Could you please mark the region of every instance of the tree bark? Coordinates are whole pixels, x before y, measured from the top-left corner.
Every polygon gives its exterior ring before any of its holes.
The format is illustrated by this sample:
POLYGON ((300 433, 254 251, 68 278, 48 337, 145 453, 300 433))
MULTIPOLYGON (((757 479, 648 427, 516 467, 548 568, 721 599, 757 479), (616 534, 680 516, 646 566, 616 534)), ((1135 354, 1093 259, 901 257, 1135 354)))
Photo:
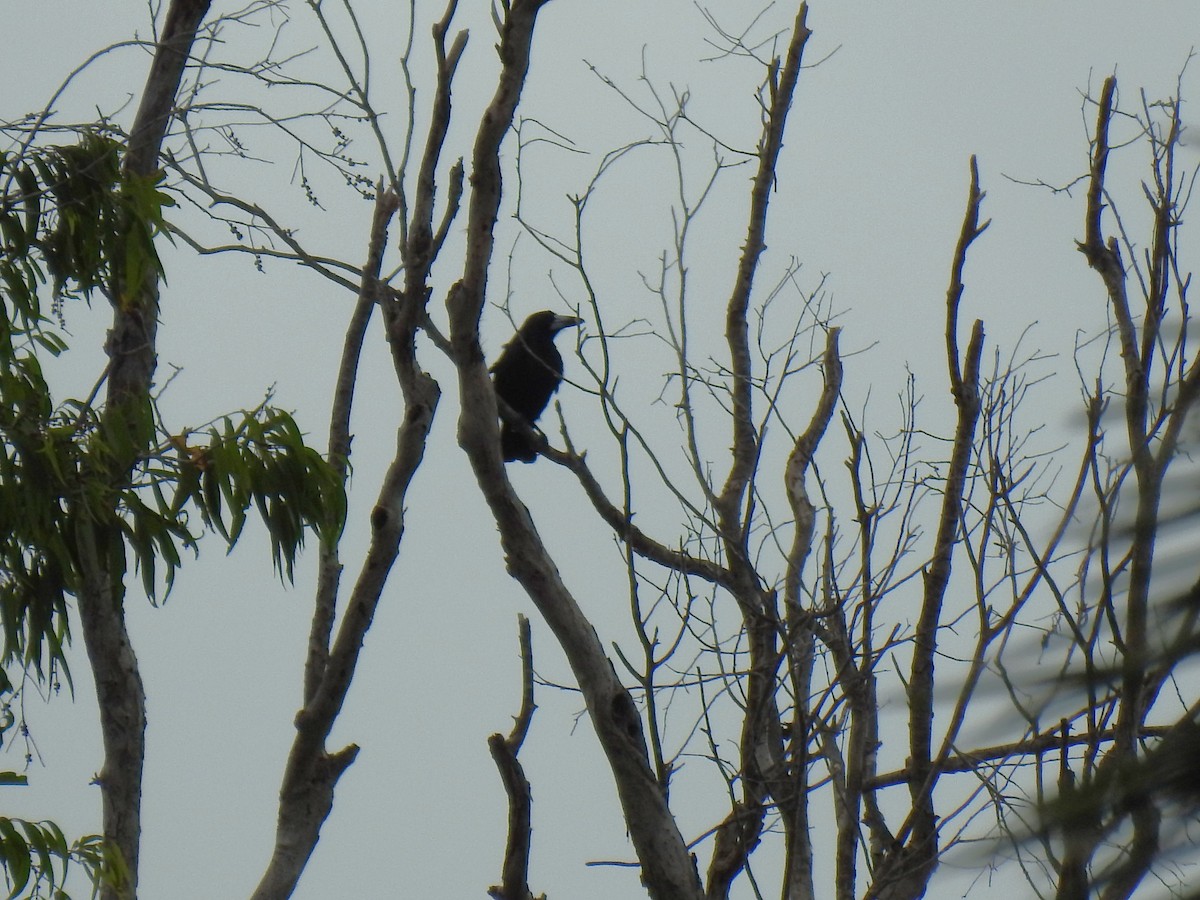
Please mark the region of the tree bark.
MULTIPOLYGON (((145 697, 137 663, 124 618, 124 592, 119 577, 124 568, 124 546, 114 524, 98 522, 96 516, 82 510, 75 533, 84 577, 78 596, 82 634, 96 685, 105 759, 99 777, 102 794, 103 835, 110 846, 120 854, 125 871, 124 884, 102 886, 101 900, 123 900, 137 896, 140 831, 140 807, 145 746, 145 697)), ((156 364, 155 344, 159 304, 157 272, 149 271, 141 284, 112 283, 113 324, 105 346, 109 357, 107 393, 103 430, 118 446, 110 447, 119 462, 111 468, 114 493, 127 483, 134 465, 151 438, 150 391, 156 364)), ((127 174, 146 177, 157 171, 161 146, 174 110, 175 100, 197 30, 210 7, 210 0, 172 0, 131 131, 123 166, 127 174)), ((118 513, 114 507, 103 515, 115 517, 118 513)))
POLYGON ((949 585, 955 546, 962 540, 963 500, 969 481, 969 466, 974 450, 974 437, 980 414, 980 366, 984 335, 982 320, 975 320, 964 361, 959 352, 958 317, 963 290, 963 273, 968 249, 989 224, 978 221, 982 198, 976 161, 972 156, 969 198, 953 263, 947 298, 946 343, 951 389, 958 412, 954 442, 944 486, 937 534, 930 563, 924 570, 922 603, 913 641, 913 656, 907 690, 909 710, 909 790, 912 807, 901 831, 877 868, 870 895, 885 900, 906 900, 923 896, 939 858, 937 820, 932 796, 941 771, 933 763, 933 733, 935 702, 935 665, 945 597, 949 585))
MULTIPOLYGON (((332 753, 325 746, 352 682, 363 640, 372 623, 389 573, 398 555, 404 529, 404 499, 423 458, 424 449, 440 397, 438 384, 415 364, 411 354, 419 318, 412 315, 398 317, 389 300, 384 314, 394 357, 412 364, 397 364, 405 399, 405 415, 398 431, 396 453, 385 476, 371 517, 372 541, 336 633, 330 641, 336 602, 337 573, 341 570, 335 554, 325 552, 305 675, 305 703, 295 719, 296 734, 282 780, 275 844, 270 861, 253 895, 254 900, 279 900, 291 896, 318 841, 321 827, 332 810, 334 788, 342 773, 353 763, 359 748, 352 744, 332 753)), ((377 198, 367 262, 363 269, 358 308, 354 314, 341 365, 341 381, 347 382, 331 428, 331 450, 348 445, 350 386, 357 370, 360 341, 355 337, 365 325, 366 312, 384 296, 379 274, 387 241, 387 227, 399 206, 397 195, 385 190, 377 198)))
POLYGON ((459 439, 467 454, 483 494, 497 522, 510 572, 522 585, 564 649, 587 706, 596 734, 608 759, 633 845, 642 866, 642 880, 655 900, 699 900, 703 895, 695 862, 679 832, 651 766, 638 710, 605 654, 598 635, 562 581, 526 509, 508 482, 500 455, 496 403, 477 334, 486 293, 487 272, 494 244, 494 227, 501 199, 500 145, 510 129, 528 69, 536 15, 546 0, 512 0, 500 25, 501 41, 498 49, 503 68, 496 92, 484 114, 475 143, 467 231, 468 248, 463 277, 448 299, 452 346, 459 375, 461 407, 459 439))

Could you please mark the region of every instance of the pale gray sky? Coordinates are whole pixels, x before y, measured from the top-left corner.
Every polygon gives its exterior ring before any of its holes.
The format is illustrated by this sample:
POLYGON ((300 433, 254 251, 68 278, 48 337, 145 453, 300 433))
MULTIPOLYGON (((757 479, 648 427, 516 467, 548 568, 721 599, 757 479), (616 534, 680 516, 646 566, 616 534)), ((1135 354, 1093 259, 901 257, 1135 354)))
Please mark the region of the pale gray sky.
MULTIPOLYGON (((969 154, 977 153, 991 227, 971 255, 963 319, 986 318, 991 349, 1008 348, 1027 325, 1037 323, 1026 345, 1057 356, 1062 380, 1039 395, 1043 422, 1070 417, 1078 394, 1070 356, 1077 328, 1096 334, 1106 322, 1098 286, 1072 242, 1081 234, 1082 194, 1054 196, 1003 177, 1065 184, 1085 171, 1089 115, 1080 114, 1082 92, 1116 70, 1124 98, 1167 96, 1200 33, 1200 10, 1192 0, 1169 2, 883 2, 812 0, 808 63, 800 83, 779 171, 762 286, 797 257, 802 288, 813 289, 823 273, 847 351, 873 348, 847 362, 847 395, 865 398, 893 425, 905 364, 920 376, 930 417, 946 408, 942 351, 944 289, 966 196, 969 154)), ((484 740, 492 731, 507 731, 519 700, 515 616, 532 606, 505 573, 494 528, 454 439, 455 393, 449 368, 426 346, 426 361, 446 391, 426 460, 409 501, 410 526, 334 740, 361 744, 297 898, 479 897, 498 877, 507 807, 484 740)), ((276 583, 261 530, 252 528, 228 559, 216 537, 204 540, 202 561, 185 565, 167 605, 157 609, 131 595, 130 622, 150 701, 141 894, 149 900, 207 900, 248 896, 271 850, 280 769, 292 736, 312 589, 313 559, 301 561, 295 588, 276 583)), ((543 13, 521 113, 570 137, 588 156, 536 148, 526 162, 527 208, 539 226, 566 236, 570 212, 565 195, 580 192, 603 151, 653 134, 585 65, 584 59, 645 101, 641 67, 659 89, 689 89, 693 117, 735 146, 751 146, 757 137, 756 68, 736 61, 709 61, 708 25, 689 0, 554 2, 543 13)), ((159 378, 181 367, 164 400, 174 426, 194 425, 224 411, 256 404, 270 385, 320 447, 327 427, 328 394, 352 297, 295 266, 275 264, 260 276, 245 257, 197 259, 184 249, 166 252, 159 378)), ((532 888, 576 900, 639 896, 635 869, 585 868, 586 860, 631 858, 607 770, 575 697, 543 689, 524 761, 536 798, 532 888)), ((149 34, 143 2, 4 2, 1 118, 37 109, 73 67, 106 43, 149 34)), ((588 221, 589 250, 611 320, 655 314, 641 281, 670 239, 664 159, 645 152, 621 164, 588 221)), ((88 783, 101 764, 95 711, 81 646, 74 654, 78 699, 27 708, 39 754, 26 789, 4 789, 7 814, 55 820, 73 834, 99 828, 99 793, 88 783)), ((630 637, 620 558, 567 475, 543 462, 512 472, 566 578, 606 641, 630 637)), ((367 515, 393 443, 399 396, 380 334, 373 329, 359 386, 347 580, 364 545, 367 515)), ((291 156, 240 181, 296 216, 310 250, 360 261, 371 207, 324 178, 318 214, 287 193, 291 156)), ((718 315, 742 238, 747 167, 729 173, 699 224, 691 271, 697 303, 711 302, 718 315)), ((496 66, 487 2, 463 0, 459 24, 472 27, 448 158, 466 154, 496 66)), ((72 116, 113 109, 140 89, 146 54, 126 48, 84 73, 63 99, 72 116)), ((517 242, 512 277, 516 315, 561 303, 550 276, 575 303, 579 287, 526 237, 517 242)), ((405 28, 395 4, 358 4, 376 50, 374 97, 399 122, 402 110, 394 66, 405 28)), ((73 346, 54 378, 66 390, 84 394, 99 372, 107 309, 68 309, 73 346)), ((688 783, 711 783, 699 763, 675 788, 693 834, 722 814, 721 796, 685 801, 688 783)), ((567 388, 559 397, 582 441, 601 440, 600 424, 585 397, 567 388)), ((540 673, 565 680, 562 656, 535 617, 534 646, 540 673)), ((491 294, 502 299, 516 223, 501 220, 491 294)), ((725 2, 708 7, 730 31, 745 28, 758 4, 725 2)), ((756 28, 759 35, 790 27, 795 8, 777 0, 756 28)), ((302 3, 286 36, 298 47, 320 40, 302 3)), ((509 324, 493 309, 485 325, 485 346, 493 355, 509 334, 509 324)), ((649 355, 636 373, 653 397, 662 366, 649 355)), ((418 48, 443 4, 421 2, 418 48)), ((374 179, 381 163, 362 140, 354 145, 374 179)), ((270 36, 262 30, 231 34, 232 48, 270 36)), ((1195 65, 1184 82, 1185 99, 1200 92, 1195 65)), ((710 157, 692 132, 698 168, 710 157)), ((3 765, 20 768, 18 744, 3 765)))

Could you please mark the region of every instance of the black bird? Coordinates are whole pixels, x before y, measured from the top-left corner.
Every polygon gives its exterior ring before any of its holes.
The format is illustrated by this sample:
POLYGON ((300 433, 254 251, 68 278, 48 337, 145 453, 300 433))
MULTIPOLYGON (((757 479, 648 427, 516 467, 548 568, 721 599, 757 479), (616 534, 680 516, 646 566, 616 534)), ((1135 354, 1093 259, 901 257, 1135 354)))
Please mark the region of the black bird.
MULTIPOLYGON (((563 329, 581 324, 581 319, 544 310, 530 315, 503 349, 499 357, 490 369, 497 396, 532 427, 546 406, 562 380, 563 360, 554 343, 555 336, 563 329)), ((534 462, 538 456, 533 441, 506 422, 501 422, 501 449, 505 461, 534 462)))

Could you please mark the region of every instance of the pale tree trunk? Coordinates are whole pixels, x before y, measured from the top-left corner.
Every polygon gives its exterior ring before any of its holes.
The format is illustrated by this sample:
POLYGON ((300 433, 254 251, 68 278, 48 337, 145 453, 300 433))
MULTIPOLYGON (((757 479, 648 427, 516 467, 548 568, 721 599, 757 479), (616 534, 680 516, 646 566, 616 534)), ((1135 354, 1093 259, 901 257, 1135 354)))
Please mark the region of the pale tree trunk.
MULTIPOLYGON (((83 637, 96 686, 105 759, 98 779, 102 790, 103 836, 120 855, 126 871, 125 884, 102 888, 101 900, 136 897, 140 832, 140 809, 146 726, 144 690, 123 614, 124 591, 115 570, 124 560, 119 534, 86 518, 78 524, 76 537, 83 574, 78 596, 83 637)), ((105 348, 109 357, 104 430, 121 444, 113 449, 120 463, 113 469, 116 488, 128 480, 129 474, 151 437, 150 391, 156 364, 155 342, 159 303, 157 273, 150 271, 140 285, 112 284, 113 323, 105 348)), ((176 97, 197 31, 210 6, 210 0, 173 0, 167 13, 133 126, 123 165, 129 175, 150 176, 158 169, 160 149, 174 110, 176 97)))
POLYGON ((335 785, 358 754, 354 744, 332 752, 325 748, 354 676, 364 638, 371 625, 404 534, 406 495, 420 465, 441 394, 439 384, 417 363, 416 338, 426 321, 430 271, 458 212, 462 186, 462 164, 453 166, 442 221, 434 229, 435 179, 449 126, 451 83, 467 39, 463 31, 446 47, 446 38, 454 10, 452 1, 434 31, 438 78, 425 150, 419 165, 414 203, 399 244, 405 272, 404 290, 396 292, 380 279, 390 225, 405 204, 401 197, 403 172, 388 174, 392 188, 379 185, 359 294, 345 339, 335 391, 329 438, 329 459, 346 477, 351 443, 350 420, 363 341, 375 307, 379 306, 405 408, 394 454, 371 514, 372 540, 335 634, 339 581, 343 569, 336 547, 323 547, 304 678, 304 705, 295 720, 296 733, 282 780, 274 849, 252 900, 284 900, 292 894, 319 840, 320 830, 332 810, 335 785))
POLYGON ((642 868, 642 880, 654 900, 699 900, 704 896, 694 860, 672 816, 650 763, 640 715, 630 694, 618 678, 595 631, 564 584, 525 507, 509 484, 499 452, 496 402, 478 338, 478 325, 486 294, 487 268, 492 256, 495 224, 501 197, 500 147, 511 126, 530 63, 530 50, 536 16, 546 0, 513 0, 500 27, 501 39, 498 49, 503 68, 497 90, 483 117, 474 148, 464 276, 448 298, 452 344, 459 373, 461 409, 458 435, 497 523, 511 574, 522 584, 565 651, 588 708, 590 718, 609 763, 630 836, 642 868))

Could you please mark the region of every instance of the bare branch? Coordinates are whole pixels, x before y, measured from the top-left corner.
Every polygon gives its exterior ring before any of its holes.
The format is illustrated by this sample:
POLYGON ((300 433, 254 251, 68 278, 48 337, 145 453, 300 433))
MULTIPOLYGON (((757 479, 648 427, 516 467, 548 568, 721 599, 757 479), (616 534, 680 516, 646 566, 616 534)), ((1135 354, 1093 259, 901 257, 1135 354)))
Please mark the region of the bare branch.
POLYGON ((799 7, 785 61, 773 61, 766 84, 769 100, 765 113, 764 131, 759 146, 759 164, 752 189, 748 231, 726 315, 726 332, 733 375, 733 461, 717 502, 725 539, 732 549, 742 544, 745 535, 738 534, 735 523, 745 489, 750 479, 756 454, 751 397, 751 362, 748 339, 747 311, 759 259, 765 247, 767 211, 785 128, 801 66, 803 51, 811 32, 806 26, 807 4, 802 2, 799 7))
POLYGON ((498 51, 503 68, 497 90, 482 119, 475 144, 467 232, 467 257, 463 276, 448 298, 452 345, 459 374, 461 407, 459 438, 499 528, 510 572, 521 583, 562 645, 584 697, 598 737, 610 763, 633 843, 642 864, 642 878, 652 898, 700 898, 701 892, 694 863, 672 817, 649 764, 647 748, 636 706, 614 671, 595 632, 562 581, 536 531, 532 519, 508 482, 499 453, 496 402, 478 339, 478 322, 483 309, 487 274, 494 243, 493 229, 501 196, 500 144, 509 131, 528 68, 530 45, 541 0, 514 0, 505 8, 498 51))
POLYGON ((980 410, 979 375, 984 332, 981 320, 975 322, 965 361, 959 359, 957 347, 957 317, 967 251, 986 225, 979 226, 979 209, 983 195, 979 188, 977 165, 972 157, 970 190, 960 238, 954 257, 947 300, 947 356, 952 392, 959 413, 949 467, 944 480, 942 507, 930 564, 924 572, 924 594, 914 637, 912 668, 907 688, 910 735, 910 793, 913 805, 904 827, 897 835, 898 845, 875 874, 875 884, 884 888, 878 896, 915 896, 916 886, 926 884, 938 857, 937 824, 931 795, 940 773, 933 768, 932 741, 935 690, 934 665, 945 593, 949 583, 954 549, 960 540, 963 498, 968 482, 967 473, 973 450, 975 429, 980 410))
MULTIPOLYGON (((358 296, 346 334, 334 392, 327 454, 330 461, 338 469, 344 481, 348 474, 351 441, 350 420, 363 342, 369 322, 378 300, 378 281, 387 244, 388 226, 398 207, 398 195, 383 188, 382 180, 375 204, 367 259, 358 296)), ((305 673, 304 703, 313 701, 325 675, 328 658, 330 637, 336 610, 338 583, 343 569, 336 545, 322 546, 313 620, 311 627, 305 673)))
POLYGON ((490 887, 488 894, 496 900, 535 900, 528 884, 528 870, 531 845, 531 811, 532 801, 530 785, 518 758, 536 707, 534 699, 533 661, 529 620, 524 615, 518 616, 522 667, 522 696, 521 707, 511 732, 507 738, 497 732, 488 738, 489 749, 500 773, 509 801, 508 838, 503 867, 502 885, 490 887))

